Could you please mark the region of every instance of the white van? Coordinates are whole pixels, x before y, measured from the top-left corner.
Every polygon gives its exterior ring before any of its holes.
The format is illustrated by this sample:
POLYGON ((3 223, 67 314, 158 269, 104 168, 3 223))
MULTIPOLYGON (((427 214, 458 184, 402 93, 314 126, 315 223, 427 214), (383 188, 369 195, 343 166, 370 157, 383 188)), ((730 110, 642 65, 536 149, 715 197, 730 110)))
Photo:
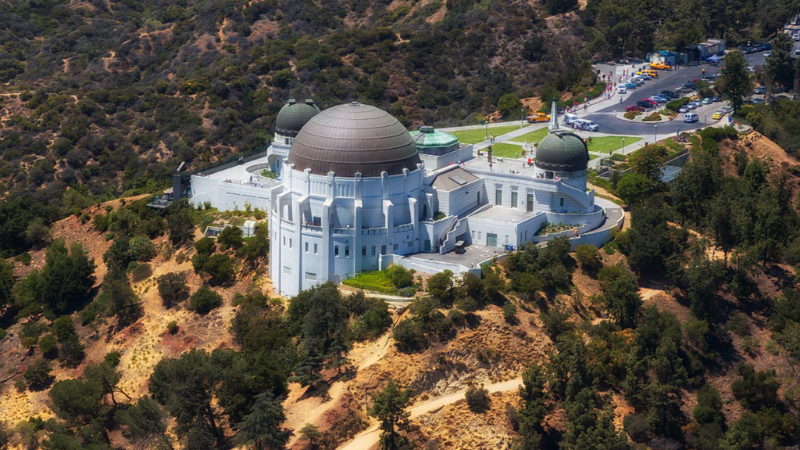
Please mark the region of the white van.
POLYGON ((565 113, 567 114, 564 114, 564 123, 567 124, 572 124, 576 121, 578 120, 578 116, 574 114, 569 113, 565 113))
POLYGON ((626 94, 627 92, 627 88, 624 86, 618 86, 617 88, 617 92, 620 94, 626 94))
POLYGON ((689 123, 699 122, 699 118, 698 114, 694 113, 686 113, 688 114, 684 114, 684 119, 683 117, 684 122, 689 123))

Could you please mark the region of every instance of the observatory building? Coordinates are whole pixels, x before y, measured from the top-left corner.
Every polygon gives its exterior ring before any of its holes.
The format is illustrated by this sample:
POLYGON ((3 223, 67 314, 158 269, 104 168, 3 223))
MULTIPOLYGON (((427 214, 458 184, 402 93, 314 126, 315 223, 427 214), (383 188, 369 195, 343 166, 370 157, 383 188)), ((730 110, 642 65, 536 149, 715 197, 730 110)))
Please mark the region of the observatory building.
POLYGON ((265 156, 222 170, 191 176, 191 201, 196 204, 208 202, 220 209, 255 207, 267 210, 270 239, 270 273, 277 292, 289 296, 326 281, 340 282, 361 272, 383 269, 394 263, 428 273, 444 271, 480 273, 480 263, 529 243, 544 242, 562 234, 568 236, 573 246, 582 243, 601 245, 609 240, 612 229, 622 224, 622 211, 613 203, 595 198, 594 191, 587 191, 587 165, 590 157, 585 143, 579 136, 559 128, 557 114, 551 114, 550 132, 539 144, 532 167, 525 159, 506 160, 475 155, 472 145, 460 143, 455 136, 424 126, 411 133, 392 115, 374 106, 357 103, 344 104, 320 111, 310 99, 300 104, 292 100, 278 113, 274 139, 265 156), (547 229, 546 224, 561 225, 547 229))

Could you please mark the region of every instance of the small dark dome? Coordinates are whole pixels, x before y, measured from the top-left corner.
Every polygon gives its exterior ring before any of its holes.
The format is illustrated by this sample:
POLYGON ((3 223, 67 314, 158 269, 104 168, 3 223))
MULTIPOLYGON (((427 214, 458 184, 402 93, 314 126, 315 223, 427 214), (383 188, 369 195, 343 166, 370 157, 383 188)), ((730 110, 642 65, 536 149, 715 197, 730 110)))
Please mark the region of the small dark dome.
POLYGON ((538 168, 549 171, 572 172, 586 170, 588 165, 589 157, 588 149, 583 139, 571 132, 557 130, 544 137, 537 147, 535 158, 535 164, 538 168))
POLYGON ((288 155, 287 164, 294 164, 294 169, 300 171, 311 169, 312 173, 323 175, 333 171, 337 177, 352 177, 359 172, 364 177, 378 177, 384 171, 391 175, 401 174, 403 169, 414 170, 421 161, 416 147, 408 131, 399 121, 388 113, 373 106, 351 103, 336 106, 323 111, 309 120, 296 137, 288 155))
POLYGON ((302 127, 313 117, 321 111, 314 103, 313 100, 308 99, 303 103, 297 103, 294 99, 290 99, 284 107, 282 107, 277 116, 276 123, 276 131, 278 135, 295 138, 302 127))

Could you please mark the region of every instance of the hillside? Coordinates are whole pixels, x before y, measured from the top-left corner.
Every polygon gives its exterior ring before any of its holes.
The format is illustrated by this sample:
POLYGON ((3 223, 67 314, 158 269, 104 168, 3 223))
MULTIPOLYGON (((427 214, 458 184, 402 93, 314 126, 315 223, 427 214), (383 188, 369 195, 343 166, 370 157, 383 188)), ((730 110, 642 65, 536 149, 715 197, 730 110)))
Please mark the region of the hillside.
MULTIPOLYGON (((798 379, 796 375, 797 354, 792 342, 797 316, 795 243, 783 244, 787 251, 761 262, 746 262, 747 243, 727 255, 707 238, 714 230, 689 221, 652 224, 653 216, 668 212, 662 206, 632 207, 632 223, 599 252, 571 252, 560 242, 519 251, 502 260, 482 278, 452 279, 450 289, 441 290, 447 275, 413 277, 420 291, 413 303, 390 310, 382 301, 370 302, 357 294, 349 297, 326 285, 291 299, 273 299, 263 254, 252 261, 246 254, 255 241, 247 240, 234 252, 226 236, 211 247, 194 225, 184 245, 173 244, 172 211, 166 221, 168 232, 151 238, 156 252, 148 262, 130 265, 126 277, 139 312, 130 319, 124 309, 108 309, 102 293, 114 287, 117 248, 125 239, 131 247, 141 231, 130 238, 119 235, 121 227, 149 230, 153 213, 139 207, 145 199, 133 198, 102 204, 53 224, 53 237, 81 243, 96 265, 92 302, 70 314, 78 340, 85 348, 78 362, 61 361, 69 340, 59 340, 58 357, 44 351, 46 336, 58 333, 64 316, 55 321, 49 306, 9 327, 1 344, 5 358, 0 377, 0 413, 14 433, 12 445, 66 438, 90 430, 57 400, 69 380, 90 380, 96 368, 111 364, 118 375, 111 393, 95 398, 107 426, 107 438, 89 434, 80 439, 127 448, 142 448, 164 433, 181 448, 191 448, 193 437, 179 406, 158 390, 166 367, 208 352, 210 364, 219 358, 238 369, 218 368, 220 374, 187 372, 184 376, 200 376, 212 383, 207 395, 221 433, 214 448, 235 448, 248 426, 235 415, 256 411, 252 393, 237 401, 230 394, 251 392, 247 375, 270 367, 282 413, 269 421, 293 449, 322 448, 370 449, 378 440, 377 421, 369 415, 379 393, 392 381, 407 390, 409 422, 401 433, 416 444, 452 448, 509 448, 532 439, 547 449, 572 445, 573 435, 611 440, 625 450, 632 441, 643 448, 720 447, 746 428, 752 442, 796 446, 798 379), (334 325, 315 321, 314 307, 347 312, 337 319, 348 335, 345 359, 326 353, 327 364, 307 352, 316 338, 306 331, 334 325), (189 298, 169 306, 162 292, 162 275, 182 272, 189 298), (233 279, 215 283, 216 273, 202 256, 238 256, 233 279), (129 418, 153 397, 158 401, 152 430, 142 430, 129 418), (41 358, 50 359, 54 377, 38 388, 27 375, 41 358), (194 296, 207 287, 221 295, 219 304, 206 313, 197 309, 194 296), (480 408, 464 397, 483 386, 489 389, 480 408), (273 356, 254 366, 247 362, 262 350, 273 356), (24 340, 33 333, 33 323, 41 327, 33 345, 24 340), (668 269, 651 272, 660 257, 668 269), (577 431, 574 423, 595 424, 577 431), (666 397, 656 399, 657 389, 665 389, 666 397), (318 365, 318 372, 307 372, 307 365, 318 365), (660 429, 661 420, 675 423, 660 429), (279 368, 265 361, 281 361, 279 368)), ((732 160, 742 150, 751 165, 739 182, 753 179, 756 161, 764 160, 771 178, 796 162, 765 137, 719 135, 703 132, 682 177, 703 169, 709 140, 720 139, 717 165, 731 177, 739 177, 732 160)), ((10 260, 18 283, 13 311, 31 310, 24 292, 34 271, 47 272, 53 258, 44 249, 31 252, 31 262, 10 260)), ((219 213, 213 210, 191 212, 193 223, 233 223, 261 212, 219 213)), ((174 379, 174 388, 189 395, 191 387, 174 379)), ((669 188, 676 205, 681 195, 669 188)))
POLYGON ((37 244, 25 238, 25 226, 37 217, 46 225, 92 203, 109 200, 123 193, 155 192, 167 186, 169 173, 184 161, 191 170, 264 148, 271 139, 275 115, 288 98, 314 98, 323 108, 357 99, 386 109, 407 125, 476 123, 481 117, 517 116, 521 97, 527 106, 563 93, 563 99, 598 93, 590 60, 644 55, 655 47, 678 48, 703 37, 724 35, 735 40, 762 39, 794 12, 790 0, 772 0, 755 4, 750 0, 702 2, 698 12, 691 2, 679 1, 653 7, 620 0, 574 1, 421 0, 247 1, 133 1, 12 0, 0 2, 0 198, 6 199, 0 209, 0 252, 9 257, 37 244), (697 25, 697 12, 711 19, 697 25))

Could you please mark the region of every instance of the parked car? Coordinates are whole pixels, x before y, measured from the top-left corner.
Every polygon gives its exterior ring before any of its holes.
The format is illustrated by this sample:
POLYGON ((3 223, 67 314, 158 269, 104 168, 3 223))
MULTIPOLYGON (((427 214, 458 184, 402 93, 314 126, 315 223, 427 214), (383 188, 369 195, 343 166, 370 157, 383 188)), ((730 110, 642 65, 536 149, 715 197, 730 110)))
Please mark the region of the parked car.
POLYGON ((761 98, 754 98, 753 100, 752 98, 752 103, 755 104, 760 104, 764 103, 764 100, 761 98))
POLYGON ((637 112, 641 112, 645 110, 643 107, 636 105, 630 105, 625 108, 626 113, 627 112, 631 112, 632 111, 637 112))
POLYGON ((719 110, 725 114, 729 114, 729 113, 733 112, 733 107, 729 106, 724 106, 726 107, 721 108, 721 110, 719 110))
POLYGON ((636 84, 632 83, 627 83, 623 86, 627 89, 636 89, 638 86, 636 84))
POLYGON ((704 98, 701 103, 703 104, 701 105, 707 105, 712 103, 712 98, 708 97, 704 98))
POLYGON ((693 90, 697 87, 695 83, 690 82, 685 84, 684 85, 684 86, 686 89, 693 90))
POLYGON ((766 91, 766 87, 764 86, 759 86, 754 89, 754 93, 757 94, 764 94, 766 91))
POLYGON ((688 106, 684 105, 685 106, 681 106, 678 111, 680 113, 686 113, 690 110, 688 106))
POLYGON ((794 55, 800 55, 800 49, 796 49, 794 52, 794 55))
POLYGON ((713 96, 712 98, 712 102, 716 102, 715 103, 720 101, 720 97, 718 96, 713 96))
POLYGON ((620 94, 625 94, 627 93, 627 89, 625 86, 621 85, 617 87, 617 92, 620 94))
POLYGON ((770 52, 766 52, 762 55, 765 57, 771 57, 772 55, 772 53, 770 52))
POLYGON ((676 93, 674 91, 668 90, 662 90, 660 94, 662 97, 667 98, 676 98, 678 97, 676 93))
POLYGON ((722 119, 725 114, 721 111, 717 111, 712 115, 712 119, 714 120, 718 120, 722 119))
POLYGON ((683 118, 684 122, 689 123, 694 123, 699 121, 699 116, 695 113, 686 113, 683 118))
POLYGON ((693 102, 691 102, 686 105, 690 110, 693 110, 697 108, 697 105, 693 102))
POLYGON ((699 108, 699 107, 703 105, 702 101, 700 100, 694 100, 696 101, 692 102, 695 106, 699 108))
POLYGON ((564 123, 567 124, 571 124, 579 120, 577 115, 571 113, 568 113, 564 114, 564 123))
POLYGON ((549 122, 551 117, 550 115, 543 112, 537 112, 532 115, 528 116, 527 119, 529 123, 548 122, 549 122))

